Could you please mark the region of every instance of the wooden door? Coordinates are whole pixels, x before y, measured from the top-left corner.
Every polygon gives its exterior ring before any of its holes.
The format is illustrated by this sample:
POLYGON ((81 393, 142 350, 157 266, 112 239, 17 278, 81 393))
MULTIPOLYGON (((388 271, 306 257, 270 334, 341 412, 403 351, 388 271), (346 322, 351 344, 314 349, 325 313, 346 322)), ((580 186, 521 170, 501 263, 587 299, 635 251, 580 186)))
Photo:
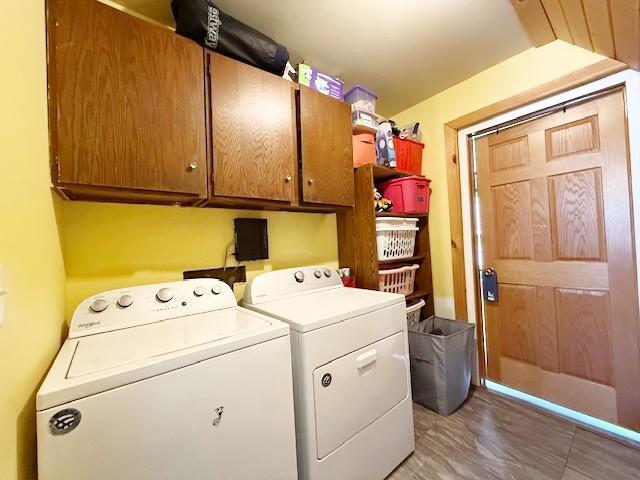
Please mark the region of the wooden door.
POLYGON ((186 194, 207 198, 205 115, 204 52, 196 44, 166 29, 147 22, 94 0, 48 0, 50 114, 54 160, 57 168, 54 172, 54 183, 186 194))
POLYGON ((210 54, 211 109, 212 121, 213 165, 214 174, 213 195, 220 196, 283 201, 292 202, 295 196, 295 187, 297 156, 296 120, 295 105, 295 87, 291 82, 269 73, 217 54, 210 54))
POLYGON ((618 90, 576 106, 476 140, 477 176, 481 223, 481 255, 484 267, 493 267, 498 274, 498 303, 484 302, 489 378, 517 389, 602 419, 640 430, 640 365, 638 301, 631 215, 628 156, 623 92, 618 90))
POLYGON ((307 87, 300 86, 300 115, 302 171, 302 196, 304 202, 346 206, 354 206, 354 186, 351 117, 351 110, 349 105, 320 93, 307 87))

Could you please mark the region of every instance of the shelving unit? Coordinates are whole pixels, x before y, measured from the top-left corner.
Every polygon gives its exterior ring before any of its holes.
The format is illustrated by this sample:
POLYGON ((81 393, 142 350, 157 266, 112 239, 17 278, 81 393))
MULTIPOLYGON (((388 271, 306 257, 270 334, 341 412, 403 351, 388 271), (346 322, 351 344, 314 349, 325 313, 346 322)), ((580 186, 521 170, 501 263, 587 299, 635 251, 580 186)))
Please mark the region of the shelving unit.
POLYGON ((378 271, 404 265, 417 264, 421 266, 416 273, 415 288, 413 293, 405 298, 409 301, 424 299, 426 304, 422 311, 423 318, 434 314, 428 219, 428 214, 376 213, 373 206, 373 187, 387 179, 416 175, 410 172, 368 164, 355 169, 354 175, 355 187, 355 208, 337 214, 339 257, 340 266, 349 266, 355 276, 358 287, 376 290, 380 287, 378 271), (387 216, 418 218, 418 228, 414 257, 398 260, 379 261, 377 257, 376 232, 376 217, 385 217, 387 216))

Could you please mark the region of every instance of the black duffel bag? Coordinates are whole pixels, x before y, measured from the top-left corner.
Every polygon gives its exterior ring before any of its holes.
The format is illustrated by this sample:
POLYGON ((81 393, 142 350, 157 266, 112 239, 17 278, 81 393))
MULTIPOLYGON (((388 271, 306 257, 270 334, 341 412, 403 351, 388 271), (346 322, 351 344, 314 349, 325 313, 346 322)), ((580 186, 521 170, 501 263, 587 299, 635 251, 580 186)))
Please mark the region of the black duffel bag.
POLYGON ((278 75, 282 75, 289 59, 288 49, 261 33, 221 11, 211 0, 172 0, 171 5, 176 24, 176 32, 195 41, 204 47, 240 61, 278 75))

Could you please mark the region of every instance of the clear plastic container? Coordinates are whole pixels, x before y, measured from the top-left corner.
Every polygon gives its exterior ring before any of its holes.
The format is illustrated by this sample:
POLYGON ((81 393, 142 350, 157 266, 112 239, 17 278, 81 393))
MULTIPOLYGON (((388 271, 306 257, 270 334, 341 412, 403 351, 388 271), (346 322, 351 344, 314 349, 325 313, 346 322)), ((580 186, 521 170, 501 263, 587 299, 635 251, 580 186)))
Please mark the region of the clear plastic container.
POLYGON ((352 105, 352 110, 364 110, 375 114, 377 96, 373 93, 360 85, 356 85, 344 95, 344 100, 352 105))

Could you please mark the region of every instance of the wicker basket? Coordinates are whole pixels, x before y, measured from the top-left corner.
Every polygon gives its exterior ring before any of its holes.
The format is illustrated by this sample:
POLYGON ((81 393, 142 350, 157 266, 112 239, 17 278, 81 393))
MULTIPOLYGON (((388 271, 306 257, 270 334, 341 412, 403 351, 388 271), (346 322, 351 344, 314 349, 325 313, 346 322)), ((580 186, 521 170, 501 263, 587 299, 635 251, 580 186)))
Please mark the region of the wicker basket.
POLYGON ((421 313, 422 309, 426 304, 425 300, 421 300, 407 307, 406 306, 407 324, 408 326, 412 326, 418 324, 421 319, 421 313))
POLYGON ((400 259, 410 257, 414 254, 416 234, 419 229, 417 226, 418 218, 384 217, 376 219, 376 236, 378 260, 389 260, 400 259))
POLYGON ((379 290, 384 292, 397 293, 405 295, 410 295, 414 290, 415 274, 420 265, 414 264, 415 265, 405 266, 393 269, 379 271, 379 290))

